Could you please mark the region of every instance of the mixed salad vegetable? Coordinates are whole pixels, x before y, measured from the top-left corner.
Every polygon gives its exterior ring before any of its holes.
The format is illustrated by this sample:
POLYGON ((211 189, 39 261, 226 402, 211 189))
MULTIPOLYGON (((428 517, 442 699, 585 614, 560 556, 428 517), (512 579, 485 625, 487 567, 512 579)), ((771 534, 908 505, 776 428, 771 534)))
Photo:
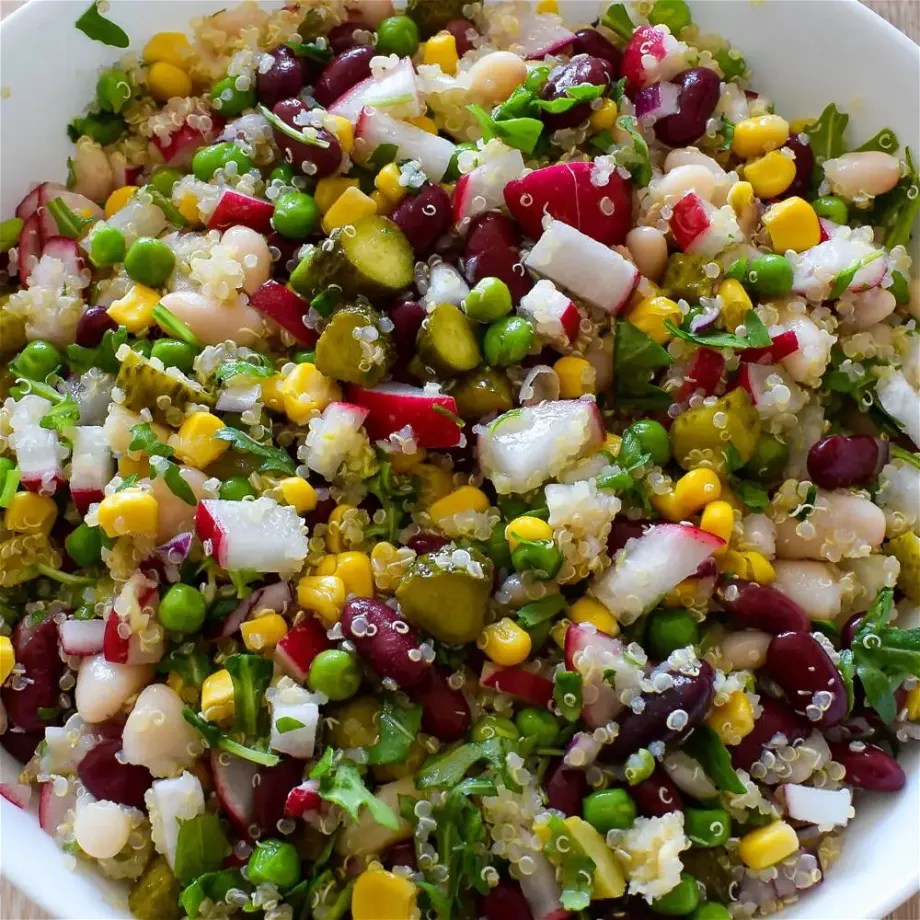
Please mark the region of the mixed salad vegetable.
MULTIPOLYGON (((66 853, 130 884, 129 908, 139 920, 260 914, 269 920, 557 919, 666 916, 711 920, 767 914, 824 880, 862 792, 896 793, 906 781, 896 754, 920 729, 920 519, 920 299, 906 248, 920 208, 920 181, 913 155, 888 128, 856 147, 834 103, 816 118, 789 122, 755 89, 740 51, 698 29, 684 0, 611 4, 594 24, 570 29, 553 0, 487 5, 450 0, 322 0, 268 11, 252 3, 192 21, 192 36, 164 31, 99 74, 95 102, 66 128, 75 144, 67 184, 40 183, 1 226, 3 262, 0 440, 0 742, 24 766, 0 793, 38 817, 66 853)), ((130 37, 94 3, 75 23, 86 39, 128 50, 130 37)))

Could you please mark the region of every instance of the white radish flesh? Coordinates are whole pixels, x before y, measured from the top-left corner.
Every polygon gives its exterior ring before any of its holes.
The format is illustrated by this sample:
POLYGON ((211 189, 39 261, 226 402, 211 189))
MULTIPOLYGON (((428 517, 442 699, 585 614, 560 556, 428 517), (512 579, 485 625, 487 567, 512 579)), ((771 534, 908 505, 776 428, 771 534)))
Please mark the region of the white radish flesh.
POLYGON ((811 619, 833 620, 840 614, 842 603, 842 588, 839 572, 833 567, 823 562, 776 560, 773 565, 776 577, 771 586, 798 604, 811 619))
POLYGON ((845 827, 851 817, 855 815, 852 805, 852 793, 850 789, 844 788, 833 790, 793 784, 784 784, 780 789, 789 817, 818 826, 820 830, 826 831, 836 826, 845 827))
POLYGON ((510 182, 521 177, 526 169, 521 151, 514 149, 508 149, 492 157, 468 174, 461 176, 455 188, 453 198, 454 222, 461 224, 486 211, 504 206, 504 188, 510 182))
POLYGON ((138 697, 123 729, 123 751, 125 760, 129 763, 147 767, 154 777, 170 776, 190 766, 194 761, 200 746, 198 735, 182 716, 184 702, 174 690, 164 684, 154 684, 144 689, 138 697))
POLYGON ((61 647, 65 654, 80 657, 85 657, 100 653, 103 648, 103 641, 105 629, 105 622, 99 618, 91 620, 67 620, 59 626, 59 636, 61 647))
POLYGON ((797 350, 784 358, 780 362, 795 382, 814 384, 824 373, 830 358, 831 349, 837 338, 820 328, 809 318, 803 315, 794 314, 778 326, 770 327, 770 334, 774 337, 784 331, 794 331, 798 342, 797 350))
POLYGON ((883 511, 869 500, 859 496, 818 490, 815 506, 803 523, 792 516, 777 525, 777 555, 782 559, 811 559, 835 562, 842 558, 862 556, 881 544, 885 536, 885 519, 883 511))
POLYGON ((902 372, 898 371, 880 380, 875 388, 880 405, 900 425, 916 446, 920 447, 920 392, 912 387, 907 381, 902 372))
POLYGON ((901 459, 897 459, 883 467, 879 477, 880 487, 875 501, 884 511, 888 522, 889 536, 896 536, 908 529, 917 529, 917 525, 920 520, 920 469, 901 459))
POLYGON ((128 699, 150 683, 153 677, 153 667, 149 665, 128 665, 109 662, 101 654, 86 658, 81 663, 77 676, 75 698, 77 712, 87 722, 96 723, 105 721, 120 711, 128 699))
POLYGON ((33 395, 27 395, 15 402, 10 400, 6 403, 11 409, 9 416, 9 425, 12 432, 9 436, 8 443, 15 453, 22 480, 28 487, 52 495, 61 476, 60 445, 56 430, 41 428, 41 421, 53 406, 49 400, 33 395))
POLYGON ((681 791, 701 801, 717 798, 719 794, 718 790, 706 775, 699 762, 682 750, 675 750, 667 755, 662 762, 663 767, 670 778, 681 791))
POLYGON ((362 427, 369 411, 363 407, 343 402, 334 402, 326 406, 321 417, 312 419, 309 424, 309 432, 303 444, 307 466, 331 482, 347 458, 357 452, 368 439, 362 427))
POLYGON ((308 692, 288 678, 284 678, 273 690, 271 699, 272 717, 270 748, 299 759, 310 759, 313 755, 319 718, 319 702, 322 698, 308 692), (278 724, 283 718, 300 723, 300 727, 283 726, 284 730, 278 724))
POLYGON ((175 859, 180 820, 185 821, 204 813, 205 805, 203 790, 199 778, 188 772, 183 772, 180 777, 156 780, 145 794, 145 800, 151 824, 151 834, 156 851, 165 857, 171 869, 175 869, 175 859))
POLYGON ((582 317, 580 312, 573 302, 564 294, 556 289, 552 281, 540 280, 520 301, 517 312, 532 322, 538 334, 555 343, 565 346, 573 343, 577 338, 582 317))
POLYGON ((445 174, 456 151, 456 145, 447 139, 373 109, 365 109, 357 119, 355 142, 357 156, 362 160, 371 156, 376 148, 383 144, 397 146, 396 158, 400 160, 416 160, 430 181, 439 182, 445 174))
POLYGON ((396 118, 412 118, 425 114, 419 94, 416 75, 411 60, 404 58, 396 66, 377 76, 371 76, 352 87, 329 107, 329 113, 348 119, 353 125, 357 123, 366 107, 396 118))

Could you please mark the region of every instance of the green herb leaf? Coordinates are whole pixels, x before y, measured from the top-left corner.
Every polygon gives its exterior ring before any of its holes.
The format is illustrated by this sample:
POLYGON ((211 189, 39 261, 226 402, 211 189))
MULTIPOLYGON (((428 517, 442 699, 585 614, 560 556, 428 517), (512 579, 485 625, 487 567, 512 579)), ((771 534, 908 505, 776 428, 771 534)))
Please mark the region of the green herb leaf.
POLYGON ((261 472, 278 471, 292 476, 296 474, 296 465, 284 450, 258 442, 240 430, 228 425, 216 432, 212 437, 230 443, 236 450, 256 455, 264 461, 260 467, 261 472))
POLYGON ((531 629, 553 618, 567 607, 567 601, 561 593, 547 596, 536 601, 531 602, 518 609, 516 616, 518 624, 525 629, 531 629))
POLYGON ((110 329, 105 332, 99 346, 92 348, 86 348, 75 344, 67 346, 65 353, 67 362, 72 372, 77 373, 83 373, 92 368, 96 368, 106 373, 116 374, 121 364, 115 356, 121 345, 127 343, 127 330, 123 325, 114 330, 110 329))
POLYGON ((518 785, 508 775, 505 759, 511 749, 509 740, 501 737, 495 737, 481 742, 470 742, 458 745, 427 758, 416 776, 416 785, 418 789, 435 788, 451 788, 459 785, 468 771, 477 763, 486 762, 492 765, 502 776, 508 788, 518 789, 518 785))
POLYGON ((866 216, 865 222, 885 228, 884 246, 889 249, 909 243, 913 227, 920 212, 920 178, 909 147, 905 149, 906 173, 895 188, 876 199, 872 209, 866 216))
POLYGON ((182 712, 183 718, 200 733, 208 748, 213 749, 220 749, 240 758, 265 766, 273 766, 279 763, 280 759, 277 755, 238 743, 223 732, 220 728, 186 706, 182 712))
POLYGON ((307 43, 287 42, 286 45, 299 57, 305 57, 323 64, 327 63, 334 57, 331 48, 321 47, 313 43, 307 43))
POLYGON ((652 179, 652 172, 648 144, 638 129, 638 120, 632 116, 622 116, 617 118, 617 126, 628 134, 632 140, 632 144, 621 145, 613 154, 614 158, 618 165, 628 169, 638 187, 646 187, 652 179))
POLYGON ((261 579, 261 574, 250 570, 231 570, 227 572, 231 582, 235 590, 237 598, 242 599, 248 596, 252 593, 251 583, 261 579))
POLYGON ((852 711, 855 700, 855 692, 854 679, 856 675, 854 656, 852 649, 844 649, 840 653, 837 667, 844 685, 847 696, 848 705, 846 714, 849 715, 852 711))
POLYGON ((263 355, 254 354, 242 359, 230 359, 219 365, 215 373, 215 379, 221 383, 234 377, 265 378, 274 376, 275 370, 263 355))
POLYGON ((825 108, 817 122, 806 128, 804 133, 809 137, 811 146, 817 164, 822 164, 825 160, 835 158, 845 153, 847 148, 844 136, 850 116, 839 111, 833 102, 825 108))
POLYGON ((222 862, 232 851, 218 816, 212 813, 205 813, 186 820, 179 819, 179 828, 175 855, 174 874, 182 885, 188 885, 201 875, 219 869, 222 862))
POLYGON ((398 151, 397 145, 391 144, 380 144, 374 150, 367 162, 368 166, 378 172, 385 166, 395 161, 398 151))
POLYGON ((648 14, 648 20, 651 25, 667 25, 673 36, 677 36, 682 29, 691 24, 692 20, 690 10, 685 0, 657 0, 648 14))
POLYGON ((384 513, 384 519, 372 524, 365 530, 365 535, 370 538, 381 538, 393 542, 410 505, 416 501, 418 493, 415 481, 409 476, 401 476, 393 473, 392 464, 381 451, 377 455, 378 468, 376 473, 364 482, 370 493, 377 498, 384 513))
POLYGON ((122 479, 121 483, 117 486, 115 491, 119 492, 132 487, 136 485, 139 480, 138 474, 134 473, 122 479))
POLYGON ((886 724, 893 722, 897 714, 897 704, 888 677, 881 669, 871 664, 861 661, 857 657, 856 672, 863 687, 867 704, 876 711, 886 724))
POLYGON ((578 672, 561 670, 556 672, 554 680, 554 700, 562 716, 569 722, 576 722, 580 717, 583 704, 583 676, 578 672))
MULTIPOLYGON (((188 505, 197 506, 197 500, 188 482, 183 478, 179 466, 172 462, 168 462, 163 470, 162 477, 170 491, 188 505)), ((156 466, 151 464, 151 479, 156 478, 157 473, 156 466)))
POLYGON ((260 103, 257 107, 259 111, 272 127, 276 129, 288 137, 299 142, 325 149, 329 147, 329 142, 317 136, 305 133, 289 125, 276 115, 269 109, 260 103))
POLYGON ((260 719, 264 694, 270 683, 273 671, 272 661, 258 655, 237 653, 228 657, 224 662, 224 666, 231 676, 234 693, 234 729, 252 737, 260 733, 260 719))
POLYGON ((167 308, 161 304, 153 306, 152 318, 169 336, 197 348, 202 348, 201 344, 194 335, 188 326, 177 317, 167 308))
POLYGON ((129 47, 130 39, 126 32, 119 26, 107 19, 100 13, 94 0, 89 7, 78 19, 75 24, 77 28, 91 39, 113 47, 124 48, 129 47))
POLYGON ((837 276, 829 294, 827 299, 835 300, 841 296, 847 289, 860 269, 881 257, 883 253, 879 250, 861 258, 856 260, 847 268, 837 276))
POLYGON ((565 113, 583 102, 589 102, 603 95, 606 87, 599 85, 585 83, 567 87, 563 96, 552 100, 546 100, 538 98, 534 98, 532 103, 535 108, 553 114, 565 113))
POLYGON ((41 419, 40 428, 61 431, 78 424, 80 415, 80 407, 74 397, 68 394, 61 402, 51 408, 41 419))
POLYGON ((562 871, 560 880, 562 888, 561 904, 568 911, 578 911, 585 910, 591 902, 595 864, 588 856, 560 817, 552 813, 547 824, 550 836, 543 848, 544 854, 562 871))
POLYGON ((628 13, 624 3, 612 3, 601 18, 601 24, 610 29, 622 38, 627 41, 632 37, 635 27, 628 13))
POLYGON ((20 469, 14 468, 6 472, 3 476, 0 488, 0 508, 8 508, 17 491, 22 475, 20 469))
POLYGON ((129 451, 141 451, 152 457, 154 456, 167 458, 171 458, 175 453, 174 449, 161 441, 154 432, 150 423, 145 422, 130 427, 131 440, 129 444, 129 451))
POLYGON ((890 455, 894 459, 899 459, 904 461, 916 468, 920 470, 920 453, 914 453, 906 450, 894 444, 889 444, 890 455))
POLYGON ((396 704, 392 698, 388 697, 384 700, 380 713, 379 722, 379 738, 367 751, 367 762, 372 765, 379 765, 404 762, 408 756, 411 748, 419 732, 422 716, 422 706, 415 705, 404 708, 396 704))
POLYGON ((795 516, 798 521, 805 521, 809 515, 815 510, 815 504, 817 500, 817 489, 813 484, 809 489, 799 511, 795 516))
POLYGON ((899 140, 894 131, 889 128, 883 128, 873 137, 860 146, 856 148, 856 152, 877 151, 893 154, 897 151, 900 145, 899 140))
MULTIPOLYGON (((159 208, 170 223, 179 228, 184 228, 188 223, 176 206, 154 186, 149 184, 141 187, 140 192, 144 193, 150 197, 154 205, 159 208)), ((193 342, 189 344, 197 344, 197 342, 193 342)))
POLYGON ((54 219, 60 234, 74 240, 78 239, 85 228, 94 223, 99 219, 95 217, 82 218, 70 209, 63 199, 55 198, 47 203, 46 208, 54 219))
POLYGON ((684 745, 684 750, 691 756, 698 760, 706 774, 721 791, 737 794, 744 794, 745 788, 734 769, 729 752, 715 731, 707 725, 703 724, 694 729, 684 745))
POLYGON ((746 331, 744 336, 726 332, 697 334, 676 326, 669 320, 665 320, 665 326, 674 336, 704 347, 715 348, 730 348, 742 350, 749 348, 761 348, 772 345, 772 340, 763 323, 754 311, 750 310, 746 315, 744 323, 746 331))
POLYGON ((721 69, 726 80, 731 80, 745 76, 748 68, 745 59, 738 53, 736 49, 720 49, 715 55, 715 59, 721 69), (737 58, 732 54, 733 50, 737 54, 737 58))
POLYGON ((299 720, 292 717, 284 716, 276 720, 275 727, 279 734, 284 734, 304 728, 305 724, 299 720))
POLYGON ((717 149, 722 150, 730 150, 732 146, 735 130, 735 125, 728 119, 723 116, 721 119, 720 130, 720 134, 722 139, 718 145, 717 149))
POLYGON ((204 681, 214 670, 210 656, 200 646, 185 650, 189 643, 184 643, 171 649, 167 655, 157 664, 157 673, 166 674, 173 672, 179 675, 184 684, 197 688, 201 687, 204 681))
POLYGON ((614 139, 610 131, 604 130, 593 136, 589 141, 589 145, 605 154, 607 154, 611 147, 614 146, 614 139))
POLYGON ((651 409, 666 408, 671 404, 672 398, 666 391, 650 382, 649 377, 656 371, 670 365, 674 361, 666 350, 649 336, 628 321, 618 319, 616 327, 614 358, 617 406, 651 409))
POLYGON ((320 778, 329 774, 333 769, 335 765, 335 750, 332 746, 328 746, 324 751, 321 757, 312 768, 309 774, 310 779, 320 778))
POLYGON ((542 121, 534 118, 514 118, 500 121, 495 119, 490 115, 479 105, 470 105, 466 108, 473 114, 479 124, 486 141, 497 138, 507 145, 532 155, 544 128, 542 121))
POLYGON ((356 823, 359 819, 359 813, 362 808, 367 808, 375 822, 392 830, 397 830, 399 823, 397 816, 388 805, 373 795, 366 787, 357 768, 349 764, 340 764, 332 774, 325 774, 321 780, 319 795, 326 800, 338 805, 350 815, 356 823))
POLYGON ((180 903, 186 915, 192 920, 196 920, 202 903, 207 899, 216 903, 222 901, 231 889, 236 888, 247 891, 248 886, 239 869, 230 869, 202 874, 190 885, 184 889, 180 898, 180 903))
POLYGON ((99 112, 76 118, 67 126, 67 133, 70 140, 75 143, 81 136, 86 136, 103 146, 107 146, 117 141, 127 131, 127 124, 122 116, 109 112, 99 112))
POLYGON ((769 493, 759 485, 755 483, 736 476, 729 476, 729 482, 734 493, 751 513, 763 513, 770 507, 771 501, 769 493))

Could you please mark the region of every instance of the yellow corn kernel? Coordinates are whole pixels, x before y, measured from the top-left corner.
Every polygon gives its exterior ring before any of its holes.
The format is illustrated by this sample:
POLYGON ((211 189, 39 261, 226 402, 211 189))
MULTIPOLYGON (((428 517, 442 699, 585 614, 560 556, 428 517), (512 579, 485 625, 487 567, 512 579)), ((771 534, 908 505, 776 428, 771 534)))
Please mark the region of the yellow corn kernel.
POLYGON ((375 178, 375 187, 393 204, 399 203, 407 194, 407 187, 400 184, 401 169, 395 163, 389 163, 378 172, 375 178))
POLYGON ((441 467, 434 464, 423 462, 414 467, 413 474, 421 480, 420 491, 420 500, 424 507, 429 508, 450 493, 453 485, 453 481, 450 472, 441 467))
POLYGON ((790 133, 793 135, 797 135, 805 132, 807 128, 816 123, 816 119, 812 118, 800 118, 798 119, 793 119, 790 123, 790 133))
POLYGON ((104 208, 104 212, 107 219, 112 216, 129 202, 137 190, 137 186, 128 185, 117 189, 110 194, 105 203, 104 208))
POLYGON ((185 683, 182 677, 176 672, 170 670, 165 683, 176 693, 181 696, 185 687, 185 683))
POLYGON ((337 558, 335 554, 325 554, 313 568, 312 574, 318 576, 331 576, 336 575, 337 564, 337 558))
POLYGON ((184 66, 189 49, 189 41, 183 33, 177 32, 158 32, 148 42, 143 51, 143 61, 148 64, 153 64, 159 62, 165 62, 178 67, 184 66))
POLYGON ((366 553, 354 551, 350 551, 336 554, 336 563, 335 576, 342 580, 347 595, 368 598, 374 598, 374 587, 373 574, 370 556, 366 553))
POLYGON ((565 645, 565 637, 568 629, 572 621, 564 618, 555 622, 550 631, 550 635, 553 640, 560 649, 564 649, 565 645))
POLYGON ((551 541, 553 537, 553 530, 547 522, 539 518, 528 515, 523 515, 516 518, 506 525, 504 535, 512 552, 520 546, 521 541, 551 541))
POLYGON ((588 394, 594 394, 596 390, 596 369, 590 362, 580 356, 570 355, 561 358, 554 364, 553 368, 559 380, 561 397, 565 399, 575 399, 588 394))
POLYGON ((370 195, 370 197, 377 207, 377 214, 385 216, 389 215, 394 209, 393 205, 387 197, 380 191, 375 189, 370 195))
POLYGON ((438 133, 438 128, 434 120, 425 115, 405 119, 408 123, 423 130, 427 133, 437 135, 438 133))
POLYGON ((455 38, 450 32, 442 31, 424 43, 423 54, 423 63, 427 65, 437 65, 445 74, 454 75, 457 71, 459 60, 455 38))
POLYGON ((346 153, 351 154, 354 149, 354 130, 352 124, 344 117, 337 115, 327 114, 323 119, 323 124, 324 128, 336 137, 342 149, 346 153))
POLYGON ((283 374, 276 374, 271 377, 263 379, 261 385, 261 394, 264 405, 270 410, 280 412, 284 409, 283 395, 280 389, 286 378, 283 374))
POLYGON ((707 723, 718 735, 725 745, 737 745, 754 730, 754 717, 753 708, 744 690, 737 690, 731 694, 728 700, 723 704, 715 707, 706 719, 707 723))
POLYGON ((576 623, 591 623, 601 632, 611 636, 617 636, 620 631, 620 625, 616 619, 603 604, 593 598, 585 596, 574 602, 569 609, 569 614, 572 621, 576 623))
POLYGON ((798 838, 794 829, 784 821, 777 821, 769 825, 758 828, 742 837, 738 846, 738 853, 743 862, 749 867, 757 871, 770 867, 792 855, 799 847, 798 838))
POLYGON ((671 608, 680 608, 688 606, 692 606, 699 588, 699 580, 690 576, 678 583, 666 596, 662 602, 663 606, 671 608))
POLYGON ((316 413, 321 411, 332 402, 342 400, 342 391, 336 382, 322 374, 313 363, 297 364, 278 387, 285 413, 293 423, 304 426, 316 413))
POLYGON ((700 525, 700 529, 719 537, 724 540, 726 545, 715 552, 718 556, 726 550, 734 529, 734 511, 727 501, 717 500, 708 503, 703 510, 700 525))
POLYGON ((762 221, 770 236, 774 252, 782 254, 789 250, 800 252, 818 245, 820 241, 820 224, 816 213, 811 205, 800 197, 792 197, 771 206, 763 216, 762 221))
POLYGON ((353 920, 412 920, 418 913, 416 905, 418 888, 410 879, 381 869, 368 869, 358 877, 353 890, 351 902, 351 913, 353 920))
POLYGON ((484 628, 477 639, 477 645, 491 661, 500 666, 512 666, 520 664, 528 658, 532 645, 530 635, 511 619, 506 617, 484 628))
POLYGON ((277 485, 283 503, 293 507, 298 514, 305 514, 315 509, 318 503, 318 497, 316 491, 310 483, 297 476, 284 478, 277 485))
POLYGON ((208 721, 220 722, 232 718, 235 710, 233 685, 231 675, 225 668, 209 675, 202 684, 201 699, 201 712, 208 721))
POLYGON ((339 177, 322 178, 317 184, 313 196, 316 203, 321 213, 325 214, 348 188, 359 188, 359 180, 339 177))
POLYGON ((796 171, 795 162, 793 158, 784 154, 781 150, 774 150, 761 157, 748 163, 744 168, 744 178, 751 183, 754 192, 760 199, 767 199, 775 197, 786 191, 795 179, 796 171))
POLYGON ((151 534, 157 531, 159 519, 159 510, 157 501, 152 494, 139 488, 127 488, 104 498, 98 508, 99 524, 107 536, 111 538, 136 534, 151 534))
POLYGON ((215 415, 206 411, 193 412, 185 418, 176 434, 168 438, 168 444, 174 448, 176 456, 184 463, 199 469, 204 469, 223 455, 230 446, 228 442, 215 438, 214 435, 227 426, 215 415))
POLYGON ((753 186, 748 182, 741 181, 734 184, 728 194, 727 199, 728 203, 732 208, 735 214, 740 217, 754 202, 754 195, 753 186))
POLYGON ((5 512, 4 519, 4 524, 7 529, 19 533, 31 533, 42 532, 47 534, 51 529, 58 515, 57 505, 52 498, 27 491, 23 491, 14 493, 5 512))
POLYGON ((373 199, 358 188, 348 188, 333 204, 323 217, 322 226, 325 233, 329 234, 335 229, 355 224, 363 218, 371 216, 377 213, 377 206, 373 199))
POLYGON ((541 14, 559 14, 559 9, 558 0, 539 0, 536 7, 536 13, 541 14))
POLYGON ((601 105, 597 108, 593 110, 589 120, 590 127, 597 133, 607 130, 611 130, 615 125, 618 114, 618 108, 616 102, 610 98, 606 98, 601 101, 601 105))
POLYGON ((346 504, 341 504, 336 506, 330 514, 327 520, 328 528, 325 539, 327 548, 330 552, 338 554, 344 552, 349 549, 341 531, 342 525, 348 513, 355 510, 354 506, 346 504))
POLYGON ((117 467, 118 474, 123 478, 127 478, 128 476, 135 475, 139 478, 147 478, 150 473, 150 467, 149 458, 146 456, 133 457, 126 454, 118 458, 117 467))
POLYGON ((732 151, 745 160, 752 159, 769 151, 778 149, 785 144, 789 136, 789 124, 779 115, 764 115, 746 119, 736 124, 732 142, 732 151))
POLYGON ((142 284, 134 284, 130 290, 121 298, 113 302, 107 309, 107 314, 119 325, 124 325, 130 334, 138 335, 146 331, 153 323, 153 310, 160 300, 160 293, 142 284))
POLYGON ((298 602, 302 608, 315 612, 326 625, 330 627, 339 621, 346 599, 346 590, 343 580, 335 576, 304 576, 298 581, 297 592, 298 602))
POLYGON ((15 665, 15 653, 10 638, 6 636, 0 636, 0 685, 7 680, 15 665))
POLYGON ((672 335, 664 325, 666 319, 679 326, 682 320, 682 313, 676 302, 663 296, 646 297, 629 310, 625 318, 660 344, 664 344, 671 340, 672 335))
POLYGON ((275 612, 271 612, 246 621, 241 626, 241 632, 245 646, 250 651, 257 652, 273 649, 286 634, 288 630, 288 626, 283 616, 275 612))
POLYGON ((920 720, 920 685, 918 685, 907 692, 905 704, 907 711, 907 718, 912 721, 920 720))
POLYGON ((720 499, 721 485, 719 478, 712 470, 701 468, 686 473, 675 485, 671 492, 652 497, 652 501, 657 510, 669 521, 676 522, 684 520, 703 509, 708 503, 720 499))
POLYGON ((403 453, 395 453, 388 455, 393 472, 402 474, 412 472, 418 465, 424 461, 427 456, 427 452, 425 448, 419 448, 414 452, 409 454, 403 453))
POLYGON ((611 433, 607 433, 604 444, 601 449, 607 452, 614 458, 618 456, 622 443, 622 436, 611 433))
POLYGON ((775 571, 769 560, 760 553, 755 551, 747 551, 742 554, 748 566, 748 573, 747 578, 760 584, 767 585, 774 581, 776 576, 775 571))
POLYGON ((726 279, 720 283, 717 289, 717 293, 722 299, 722 308, 720 316, 720 324, 727 330, 733 332, 739 325, 743 324, 745 316, 753 307, 752 301, 741 283, 735 279, 726 279))
POLYGON ((189 97, 192 92, 192 81, 188 74, 178 66, 164 61, 159 61, 150 66, 147 77, 148 88, 151 94, 157 101, 166 102, 175 97, 189 97))
POLYGON ((481 513, 486 511, 489 506, 489 501, 486 495, 480 490, 471 486, 463 486, 435 502, 430 507, 428 511, 432 519, 436 521, 469 511, 481 513))

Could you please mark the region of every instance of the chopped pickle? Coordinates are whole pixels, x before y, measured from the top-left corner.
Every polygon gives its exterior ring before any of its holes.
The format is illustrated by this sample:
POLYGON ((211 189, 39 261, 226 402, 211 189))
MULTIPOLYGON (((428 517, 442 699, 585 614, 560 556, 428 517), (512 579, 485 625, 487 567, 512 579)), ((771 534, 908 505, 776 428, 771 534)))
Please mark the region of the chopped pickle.
POLYGON ((187 406, 192 403, 210 405, 213 399, 202 387, 175 368, 171 368, 167 371, 156 367, 148 358, 123 345, 118 354, 121 364, 115 384, 125 393, 123 407, 139 413, 145 408, 151 411, 155 421, 167 424, 179 423, 187 406))
POLYGON ((474 421, 493 413, 503 413, 513 408, 513 395, 510 381, 502 370, 486 367, 479 367, 459 378, 449 391, 456 401, 459 415, 465 420, 474 421))
POLYGON ((376 699, 370 696, 359 696, 346 701, 335 709, 330 720, 330 732, 329 741, 338 748, 346 749, 369 748, 379 739, 378 723, 380 704, 376 699))
POLYGON ((713 296, 715 279, 710 278, 705 274, 704 266, 713 260, 700 255, 688 253, 674 253, 669 257, 662 284, 662 293, 674 300, 682 298, 692 303, 699 302, 700 298, 713 296))
POLYGON ((384 378, 393 360, 393 353, 389 334, 381 331, 379 314, 364 299, 340 309, 333 315, 317 342, 315 362, 317 368, 327 377, 371 388, 384 378))
MULTIPOLYGON (((4 562, 0 568, 0 587, 10 587, 24 583, 38 577, 39 571, 34 567, 39 564, 57 568, 61 560, 59 555, 55 553, 45 534, 29 533, 10 537, 0 542, 0 558, 4 562)), ((4 530, 4 534, 10 533, 4 530)))
POLYGON ((25 326, 21 318, 6 309, 5 302, 8 298, 3 298, 4 305, 0 305, 0 357, 5 357, 21 350, 26 344, 25 326))
POLYGON ((444 29, 451 20, 461 19, 465 18, 464 10, 465 0, 410 0, 405 12, 417 25, 423 38, 428 38, 444 29))
POLYGON ((761 434, 761 423, 758 413, 746 391, 737 388, 710 406, 704 405, 691 408, 676 418, 670 429, 670 442, 674 459, 685 470, 707 467, 719 472, 724 471, 726 463, 725 450, 729 443, 733 444, 742 462, 746 463, 752 456, 761 434))
POLYGON ((133 916, 139 920, 178 920, 182 915, 178 902, 181 892, 181 887, 170 869, 164 856, 158 856, 150 864, 131 889, 129 896, 129 907, 133 916))
POLYGON ((888 542, 887 548, 891 554, 897 558, 901 566, 897 584, 907 597, 915 603, 920 603, 920 536, 909 531, 888 542))
POLYGON ((418 340, 418 353, 424 362, 446 376, 454 376, 474 369, 482 360, 479 344, 467 318, 460 308, 450 303, 441 303, 434 308, 423 323, 418 340))

